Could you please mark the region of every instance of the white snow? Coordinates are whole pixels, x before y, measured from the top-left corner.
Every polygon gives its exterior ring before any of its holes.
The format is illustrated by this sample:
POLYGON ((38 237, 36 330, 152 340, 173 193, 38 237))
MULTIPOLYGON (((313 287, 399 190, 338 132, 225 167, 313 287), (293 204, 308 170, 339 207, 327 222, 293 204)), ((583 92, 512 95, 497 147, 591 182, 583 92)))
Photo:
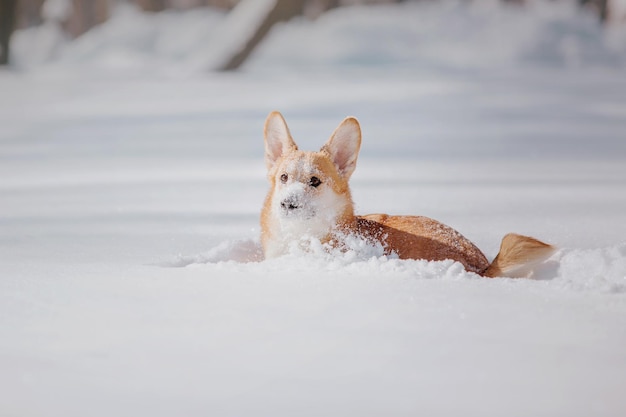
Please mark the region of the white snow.
MULTIPOLYGON (((531 10, 441 3, 337 10, 312 23, 297 20, 279 27, 239 74, 188 72, 181 60, 196 53, 203 44, 191 36, 162 48, 151 41, 183 27, 192 31, 192 21, 224 18, 213 11, 148 15, 123 9, 111 22, 64 46, 60 54, 0 74, 0 415, 51 416, 256 416, 260 415, 619 416, 626 414, 626 191, 626 105, 625 52, 619 28, 607 36, 590 17, 563 3, 533 3, 531 10), (528 280, 479 278, 452 262, 404 261, 381 256, 381 251, 355 240, 349 253, 298 252, 264 262, 260 257, 258 215, 267 190, 262 133, 264 118, 273 109, 282 111, 300 148, 319 149, 345 115, 357 116, 363 128, 363 146, 351 184, 358 213, 426 214, 456 228, 493 258, 503 235, 511 231, 539 237, 561 249, 528 280), (125 65, 112 65, 106 57, 126 57, 125 65)), ((15 42, 17 56, 26 57, 35 49, 24 31, 15 42)))

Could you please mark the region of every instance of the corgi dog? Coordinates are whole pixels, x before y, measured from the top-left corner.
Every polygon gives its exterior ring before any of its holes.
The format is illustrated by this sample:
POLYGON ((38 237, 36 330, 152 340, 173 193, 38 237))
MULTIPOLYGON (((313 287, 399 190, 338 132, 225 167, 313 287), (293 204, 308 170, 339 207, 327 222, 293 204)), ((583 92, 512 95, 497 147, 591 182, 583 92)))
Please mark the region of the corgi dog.
POLYGON ((403 259, 422 259, 433 261, 450 259, 461 263, 466 270, 487 277, 522 276, 528 272, 528 268, 546 259, 554 251, 554 247, 533 238, 509 233, 503 238, 499 253, 491 263, 474 244, 454 229, 428 217, 418 216, 394 216, 383 214, 355 215, 348 181, 355 169, 361 142, 361 130, 358 120, 349 116, 341 122, 324 146, 317 152, 299 150, 291 135, 284 118, 279 112, 271 112, 264 124, 265 159, 270 187, 261 212, 261 241, 265 259, 272 258, 288 253, 290 246, 304 237, 318 239, 321 243, 341 247, 341 236, 355 235, 383 246, 386 254, 394 254, 403 259))

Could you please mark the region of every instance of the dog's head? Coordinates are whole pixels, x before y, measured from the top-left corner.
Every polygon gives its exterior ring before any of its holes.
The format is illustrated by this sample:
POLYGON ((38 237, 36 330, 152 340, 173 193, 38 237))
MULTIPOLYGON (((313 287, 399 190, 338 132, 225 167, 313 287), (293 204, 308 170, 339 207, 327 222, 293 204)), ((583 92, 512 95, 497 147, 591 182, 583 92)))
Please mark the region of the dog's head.
POLYGON ((355 168, 361 141, 361 133, 358 121, 352 117, 346 118, 335 130, 325 145, 317 152, 303 151, 299 150, 291 135, 284 119, 279 112, 272 112, 266 120, 264 129, 265 143, 265 159, 268 171, 268 178, 272 186, 269 202, 271 211, 284 225, 297 224, 301 232, 315 235, 325 232, 343 216, 352 215, 352 203, 348 185, 348 181, 355 168))

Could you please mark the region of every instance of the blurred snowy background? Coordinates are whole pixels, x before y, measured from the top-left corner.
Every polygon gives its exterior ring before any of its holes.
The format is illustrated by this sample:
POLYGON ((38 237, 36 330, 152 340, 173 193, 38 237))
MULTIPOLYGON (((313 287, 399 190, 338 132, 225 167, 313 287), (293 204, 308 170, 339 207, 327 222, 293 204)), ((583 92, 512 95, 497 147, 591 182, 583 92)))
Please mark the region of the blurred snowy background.
POLYGON ((0 0, 0 293, 0 416, 250 416, 265 415, 626 416, 626 127, 626 4, 624 0, 427 1, 141 0, 0 0), (454 226, 493 258, 503 235, 512 231, 536 236, 561 248, 530 280, 482 280, 450 262, 402 261, 382 256, 371 247, 341 255, 295 253, 272 261, 258 261, 258 214, 267 188, 263 158, 262 124, 269 111, 282 110, 298 143, 305 149, 318 149, 345 115, 358 116, 363 128, 363 148, 351 185, 358 213, 424 214, 454 226))
MULTIPOLYGON (((11 40, 11 66, 20 70, 47 67, 126 71, 133 70, 144 75, 194 70, 232 69, 242 66, 249 70, 285 68, 295 70, 346 67, 398 66, 407 68, 466 69, 539 65, 564 68, 587 66, 624 67, 626 0, 514 0, 501 2, 494 0, 458 1, 324 0, 254 1, 216 0, 46 0, 10 0, 2 2, 5 16, 13 8, 14 22, 4 24, 16 29, 11 40), (271 41, 262 42, 270 31, 271 41)), ((3 27, 3 38, 10 32, 3 27)))

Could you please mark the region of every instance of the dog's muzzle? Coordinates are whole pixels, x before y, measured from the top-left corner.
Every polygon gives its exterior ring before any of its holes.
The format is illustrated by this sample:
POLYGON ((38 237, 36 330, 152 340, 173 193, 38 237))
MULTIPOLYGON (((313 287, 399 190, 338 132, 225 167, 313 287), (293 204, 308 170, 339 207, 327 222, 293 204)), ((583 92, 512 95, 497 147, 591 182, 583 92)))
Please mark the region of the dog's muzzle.
POLYGON ((281 201, 280 205, 283 210, 283 211, 288 212, 297 210, 301 208, 301 204, 297 198, 293 197, 289 197, 281 201))
POLYGON ((284 217, 288 218, 299 219, 304 220, 313 218, 315 214, 315 211, 303 196, 296 195, 292 195, 287 197, 280 201, 280 209, 284 217))

